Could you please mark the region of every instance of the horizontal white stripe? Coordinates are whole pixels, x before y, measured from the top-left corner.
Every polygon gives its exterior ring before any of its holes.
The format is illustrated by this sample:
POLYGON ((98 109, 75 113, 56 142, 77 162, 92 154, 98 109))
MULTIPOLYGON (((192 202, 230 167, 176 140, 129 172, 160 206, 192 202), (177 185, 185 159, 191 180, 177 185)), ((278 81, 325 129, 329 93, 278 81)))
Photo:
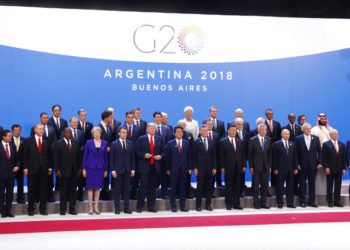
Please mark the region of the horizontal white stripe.
POLYGON ((230 62, 263 60, 307 55, 336 50, 350 47, 350 20, 342 19, 302 19, 267 17, 228 16, 181 14, 145 13, 108 11, 53 9, 17 7, 0 7, 0 44, 30 50, 91 58, 133 61, 158 62, 230 62), (201 30, 204 38, 204 48, 196 55, 187 55, 182 52, 177 43, 177 37, 182 28, 189 26, 195 26, 201 30), (154 26, 154 28, 147 26, 137 33, 138 44, 144 51, 153 47, 153 36, 156 40, 156 51, 152 53, 142 53, 135 48, 133 41, 134 31, 143 24, 148 24, 154 26), (164 27, 162 31, 158 30, 165 25, 169 25, 175 29, 174 38, 166 50, 176 52, 172 54, 163 54, 159 52, 169 40, 173 34, 169 26, 164 27))

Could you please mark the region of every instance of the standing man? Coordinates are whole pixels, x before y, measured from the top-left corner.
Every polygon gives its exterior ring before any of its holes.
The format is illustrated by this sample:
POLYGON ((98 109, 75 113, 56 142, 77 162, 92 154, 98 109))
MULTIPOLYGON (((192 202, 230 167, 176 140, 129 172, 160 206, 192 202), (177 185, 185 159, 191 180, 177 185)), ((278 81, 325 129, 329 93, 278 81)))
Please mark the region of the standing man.
MULTIPOLYGON (((243 130, 249 133, 250 133, 250 124, 246 121, 244 119, 244 112, 242 108, 237 108, 234 113, 235 117, 235 119, 237 118, 241 118, 243 121, 243 130)), ((233 121, 230 121, 227 125, 228 127, 229 123, 234 123, 234 119, 233 121)))
POLYGON ((288 119, 289 123, 285 126, 282 128, 289 130, 290 134, 290 136, 289 141, 290 141, 294 142, 296 137, 302 134, 301 127, 301 126, 295 123, 296 117, 297 116, 293 113, 289 113, 288 115, 288 119))
POLYGON ((48 124, 54 128, 56 137, 56 140, 59 140, 61 137, 63 131, 68 125, 67 121, 65 119, 61 118, 61 114, 62 110, 61 106, 58 104, 56 104, 52 106, 52 117, 49 119, 48 124))
POLYGON ((23 187, 24 189, 24 185, 23 166, 24 166, 23 159, 24 152, 25 140, 26 139, 21 136, 21 125, 17 124, 15 124, 11 126, 12 132, 12 139, 11 143, 15 146, 17 156, 19 171, 16 171, 15 175, 15 179, 17 184, 17 203, 22 204, 26 203, 25 202, 24 195, 23 187))
POLYGON ((110 124, 112 131, 113 137, 113 141, 115 141, 117 139, 119 131, 119 127, 121 126, 121 122, 115 119, 115 109, 112 107, 108 107, 106 110, 111 112, 112 114, 112 119, 110 124))
POLYGON ((197 186, 196 209, 197 211, 201 211, 202 207, 202 197, 205 196, 206 198, 206 210, 211 211, 213 210, 211 206, 211 200, 213 192, 212 190, 213 186, 213 176, 215 176, 217 167, 216 164, 217 162, 216 157, 217 157, 213 139, 208 139, 208 129, 206 125, 202 125, 200 129, 200 136, 194 141, 193 146, 193 167, 195 175, 197 178, 197 186))
POLYGON ((162 124, 168 128, 170 128, 168 129, 172 132, 170 133, 174 133, 174 131, 173 126, 169 124, 169 119, 168 121, 169 117, 168 119, 168 114, 164 112, 161 112, 162 116, 162 124))
POLYGON ((219 159, 220 164, 221 172, 225 174, 225 202, 227 210, 236 209, 240 210, 244 209, 240 206, 240 197, 241 177, 243 172, 245 172, 246 164, 245 155, 245 151, 243 143, 240 139, 236 137, 237 131, 235 124, 230 124, 228 130, 228 136, 220 141, 219 152, 219 159))
POLYGON ((211 106, 209 109, 209 118, 212 122, 213 126, 213 131, 214 131, 218 134, 220 139, 224 138, 225 136, 225 126, 224 122, 218 119, 217 120, 218 112, 218 108, 215 106, 211 106))
POLYGON ((78 128, 79 122, 78 118, 74 116, 70 118, 69 123, 70 121, 70 125, 69 129, 71 130, 72 136, 72 140, 78 144, 80 150, 82 151, 83 147, 85 143, 85 139, 84 132, 78 128))
POLYGON ((297 121, 298 119, 298 122, 299 126, 303 126, 304 123, 307 123, 307 119, 305 114, 301 114, 300 116, 299 114, 297 121))
POLYGON ((80 109, 77 113, 79 118, 78 127, 82 132, 83 130, 84 136, 84 142, 85 142, 90 139, 91 139, 91 131, 93 127, 93 125, 92 123, 87 121, 87 111, 83 110, 85 109, 80 109))
POLYGON ((147 134, 146 133, 147 123, 146 121, 141 119, 141 108, 137 107, 135 108, 134 108, 132 112, 133 112, 134 116, 134 124, 140 126, 141 128, 141 135, 147 134))
POLYGON ((265 123, 267 127, 267 133, 266 135, 271 138, 271 143, 273 143, 281 139, 281 126, 279 122, 274 120, 273 119, 274 114, 272 109, 270 108, 269 108, 265 110, 265 123))
POLYGON ((256 119, 255 125, 256 123, 256 127, 255 129, 250 131, 249 134, 250 132, 250 137, 256 136, 258 133, 258 128, 259 124, 265 124, 265 118, 259 117, 256 119))
POLYGON ((133 177, 135 173, 135 154, 133 141, 127 139, 128 131, 124 126, 119 129, 119 139, 114 142, 111 146, 110 159, 110 165, 112 176, 114 179, 114 198, 115 214, 120 214, 120 199, 122 193, 124 205, 124 213, 128 214, 132 213, 129 207, 129 197, 130 181, 130 177, 133 177))
POLYGON ((53 156, 54 160, 53 160, 57 178, 59 178, 60 182, 60 215, 66 215, 67 202, 69 201, 69 214, 73 215, 77 215, 76 208, 76 201, 77 191, 76 193, 77 185, 77 180, 81 173, 81 153, 79 145, 77 141, 72 138, 72 130, 69 128, 65 128, 63 131, 63 138, 58 141, 57 142, 54 147, 53 156))
POLYGON ((37 190, 39 190, 40 202, 39 208, 40 214, 44 215, 48 215, 46 205, 47 201, 48 181, 48 176, 51 176, 52 172, 52 168, 49 164, 49 156, 50 158, 49 149, 49 144, 48 140, 44 136, 44 126, 41 124, 37 124, 35 127, 35 135, 30 137, 26 142, 25 146, 24 155, 24 175, 28 177, 28 215, 33 217, 35 210, 34 204, 37 190))
POLYGON ((295 208, 294 201, 294 181, 293 176, 297 174, 297 161, 295 147, 294 143, 289 140, 290 134, 289 129, 283 129, 281 133, 282 139, 274 143, 273 148, 273 162, 272 166, 273 174, 277 176, 276 181, 276 200, 278 208, 283 208, 283 199, 284 185, 286 182, 286 190, 287 208, 295 208))
POLYGON ((14 184, 14 180, 16 172, 19 171, 17 155, 15 147, 11 142, 11 132, 8 130, 3 130, 1 136, 2 134, 2 142, 0 148, 0 212, 2 218, 9 217, 15 217, 11 212, 12 208, 13 194, 14 184))
POLYGON ((344 175, 346 171, 346 159, 345 146, 342 142, 338 141, 338 131, 335 129, 331 129, 329 133, 331 138, 331 140, 324 142, 323 147, 323 165, 327 179, 327 198, 328 206, 331 207, 335 206, 338 207, 344 207, 340 199, 342 179, 342 175, 344 175))
POLYGON ((322 169, 322 155, 320 143, 318 137, 314 135, 311 135, 311 125, 308 123, 304 123, 302 127, 303 134, 299 136, 295 139, 295 143, 298 163, 299 181, 300 186, 299 191, 299 203, 301 207, 306 207, 306 191, 308 185, 308 192, 309 196, 308 201, 308 206, 317 207, 316 200, 315 189, 315 185, 316 175, 318 170, 322 169))
POLYGON ((184 131, 182 127, 178 126, 175 129, 175 139, 168 142, 165 148, 166 153, 167 167, 167 173, 170 177, 170 204, 172 212, 177 212, 176 195, 178 192, 180 207, 181 212, 186 212, 190 211, 186 208, 185 190, 186 186, 187 175, 191 174, 191 152, 190 143, 186 140, 183 139, 183 133, 184 131))
POLYGON ((163 142, 161 137, 155 135, 156 131, 156 123, 149 123, 147 126, 147 134, 139 137, 136 143, 136 156, 137 160, 136 165, 136 172, 140 174, 140 187, 138 191, 137 204, 137 212, 140 213, 142 212, 146 195, 147 197, 148 211, 153 213, 157 212, 155 205, 156 198, 157 178, 161 172, 161 161, 163 157, 163 142))
POLYGON ((270 138, 266 136, 267 130, 267 126, 264 124, 259 124, 258 129, 258 134, 250 139, 248 149, 248 155, 250 171, 252 178, 254 208, 258 209, 262 208, 267 209, 271 208, 267 204, 268 182, 269 175, 271 170, 272 157, 271 142, 270 138), (259 194, 261 199, 258 198, 259 194))

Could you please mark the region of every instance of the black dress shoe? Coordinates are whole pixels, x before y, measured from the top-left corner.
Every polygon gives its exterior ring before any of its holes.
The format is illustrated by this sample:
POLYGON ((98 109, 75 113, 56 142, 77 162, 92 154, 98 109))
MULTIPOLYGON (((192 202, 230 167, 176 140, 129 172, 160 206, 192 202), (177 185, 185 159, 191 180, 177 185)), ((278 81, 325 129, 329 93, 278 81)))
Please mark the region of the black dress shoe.
POLYGON ((201 207, 197 207, 196 210, 196 211, 201 212, 202 210, 202 208, 201 207))
POLYGON ((132 214, 132 212, 129 208, 125 208, 124 211, 125 214, 132 214))
POLYGON ((15 216, 13 214, 9 213, 5 215, 7 216, 5 217, 14 218, 15 216))
POLYGON ((255 207, 253 208, 257 209, 261 209, 261 206, 257 204, 253 206, 255 207))
POLYGON ((282 209, 283 207, 283 205, 278 205, 278 207, 277 205, 278 209, 282 209))
POLYGON ((28 211, 28 216, 34 216, 34 211, 28 211))
POLYGON ((311 203, 309 204, 308 205, 308 206, 316 208, 319 206, 315 204, 317 203, 311 203))
POLYGON ((213 211, 212 207, 210 205, 206 207, 206 210, 209 211, 213 211))
POLYGON ((343 205, 339 203, 335 203, 334 206, 337 207, 345 207, 343 205))
POLYGON ((226 206, 226 210, 232 210, 232 207, 230 206, 226 206))
POLYGON ((59 214, 63 216, 67 214, 66 213, 65 211, 60 211, 60 213, 59 214))
POLYGON ((16 203, 21 204, 25 204, 25 200, 24 199, 20 199, 16 201, 18 202, 16 203))
POLYGON ((270 207, 266 205, 262 205, 261 208, 264 209, 270 209, 270 207))
POLYGON ((300 207, 305 208, 306 207, 305 202, 304 204, 303 202, 299 204, 300 207))
POLYGON ((177 209, 175 208, 171 208, 171 212, 176 213, 177 211, 177 209))
POLYGON ((212 197, 213 199, 217 197, 213 194, 212 197))
POLYGON ((329 203, 328 206, 329 207, 334 207, 334 205, 329 203))
POLYGON ((189 212, 189 209, 185 208, 180 209, 181 212, 189 212))
POLYGON ((72 215, 77 215, 77 211, 75 209, 73 210, 69 210, 69 214, 72 215))
POLYGON ((1 218, 6 218, 6 214, 1 214, 1 218))
POLYGON ((294 208, 295 210, 296 206, 292 205, 287 205, 287 208, 294 208))
POLYGON ((157 213, 157 210, 153 208, 154 209, 148 209, 148 212, 153 213, 157 213))
POLYGON ((235 206, 234 209, 237 210, 242 210, 244 209, 240 206, 235 206))
POLYGON ((50 203, 54 203, 55 202, 54 197, 53 199, 52 197, 48 199, 49 204, 50 203))
POLYGON ((138 208, 136 210, 137 213, 142 213, 142 209, 138 208))
POLYGON ((40 213, 42 215, 47 216, 48 214, 47 210, 41 210, 40 213))
POLYGON ((120 214, 120 209, 118 208, 115 209, 115 214, 120 214))

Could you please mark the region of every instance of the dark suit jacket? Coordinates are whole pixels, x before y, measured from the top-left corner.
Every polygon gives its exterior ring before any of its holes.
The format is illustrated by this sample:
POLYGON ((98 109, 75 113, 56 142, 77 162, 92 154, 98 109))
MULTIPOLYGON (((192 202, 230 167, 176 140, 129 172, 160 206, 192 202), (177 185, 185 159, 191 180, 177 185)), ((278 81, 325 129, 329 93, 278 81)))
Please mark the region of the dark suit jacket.
MULTIPOLYGON (((90 139, 92 138, 91 131, 93 127, 93 124, 90 122, 86 121, 85 126, 84 138, 84 142, 85 142, 90 139)), ((81 126, 81 121, 79 121, 78 125, 78 129, 82 131, 83 131, 83 128, 81 126)))
POLYGON ((17 166, 18 166, 18 162, 16 150, 15 146, 13 144, 9 143, 10 158, 8 160, 6 153, 6 151, 1 141, 0 143, 0 179, 2 180, 11 178, 12 180, 15 176, 15 173, 13 173, 13 168, 17 166))
MULTIPOLYGON (((77 129, 77 136, 72 138, 72 140, 76 143, 77 143, 78 146, 80 150, 83 150, 83 147, 85 143, 85 136, 83 131, 79 129, 77 129)), ((72 136, 74 136, 73 130, 72 132, 72 136)), ((62 136, 63 138, 63 135, 62 136)))
POLYGON ((167 142, 173 139, 173 134, 167 126, 161 125, 161 135, 159 135, 157 130, 158 126, 157 124, 156 126, 156 135, 160 136, 162 139, 163 145, 166 145, 167 142))
POLYGON ((199 172, 215 169, 217 168, 217 154, 213 139, 208 139, 208 149, 206 152, 204 144, 201 137, 199 137, 194 141, 192 146, 193 156, 193 168, 197 168, 199 172))
POLYGON ((251 139, 250 133, 244 130, 242 131, 243 139, 240 138, 237 130, 236 138, 242 139, 240 140, 242 141, 245 154, 245 158, 247 161, 248 157, 248 148, 250 137, 251 139))
POLYGON ((311 135, 310 149, 308 150, 305 142, 305 138, 303 134, 295 138, 295 145, 297 154, 298 164, 301 168, 301 170, 307 170, 309 169, 316 170, 318 164, 322 164, 322 154, 319 139, 317 136, 311 135))
POLYGON ((230 140, 227 136, 220 141, 219 148, 219 163, 220 163, 218 167, 225 169, 225 173, 230 173, 235 172, 237 171, 242 172, 243 167, 247 166, 246 165, 245 155, 245 151, 243 143, 239 138, 235 138, 236 144, 236 150, 234 150, 233 146, 230 141, 230 140))
POLYGON ((293 131, 290 124, 287 125, 282 128, 282 130, 285 129, 289 130, 290 134, 290 136, 289 140, 294 142, 296 137, 302 134, 301 127, 300 125, 296 124, 294 124, 294 126, 295 134, 293 131))
MULTIPOLYGON (((250 128, 250 124, 248 122, 244 120, 243 123, 243 130, 247 132, 247 133, 251 133, 250 128)), ((230 124, 235 124, 235 121, 231 121, 227 123, 227 131, 230 124)), ((253 135, 254 136, 257 134, 253 135)))
POLYGON ((107 132, 103 125, 101 124, 103 123, 99 123, 98 125, 101 129, 101 139, 106 141, 109 148, 110 146, 115 139, 115 135, 114 137, 112 129, 110 134, 107 134, 107 132))
MULTIPOLYGON (((146 135, 141 136, 137 139, 135 151, 136 151, 136 171, 140 173, 148 173, 150 170, 150 159, 146 159, 145 156, 146 153, 151 153, 150 146, 150 142, 148 136, 148 134, 144 134, 146 135)), ((163 159, 159 160, 155 160, 154 167, 155 167, 158 174, 160 174, 161 168, 161 163, 164 158, 163 146, 163 142, 161 137, 160 137, 156 135, 154 137, 154 155, 161 155, 163 159)))
POLYGON ((169 129, 173 135, 174 133, 174 129, 172 125, 166 124, 168 125, 163 125, 166 126, 168 129, 169 127, 169 129))
MULTIPOLYGON (((142 135, 141 127, 133 124, 132 127, 132 137, 127 139, 130 140, 134 142, 136 142, 137 138, 142 135)), ((124 122, 123 127, 127 129, 127 124, 125 123, 124 122)))
POLYGON ((258 130, 256 127, 255 129, 250 131, 249 134, 250 132, 250 136, 251 138, 257 135, 258 135, 258 130))
POLYGON ((343 171, 341 170, 346 170, 346 157, 345 146, 342 142, 338 141, 339 152, 337 153, 333 144, 331 140, 330 140, 323 143, 322 151, 323 153, 323 167, 326 168, 330 168, 331 173, 334 174, 339 174, 343 171))
POLYGON ((278 170, 278 175, 285 175, 289 174, 293 175, 293 171, 297 169, 297 156, 294 143, 290 141, 288 141, 289 148, 288 149, 288 155, 286 151, 284 143, 282 140, 278 140, 280 141, 275 142, 273 147, 273 156, 272 169, 273 171, 278 170))
POLYGON ((121 122, 114 119, 112 124, 111 125, 112 132, 113 136, 112 141, 114 141, 119 138, 118 134, 119 130, 120 125, 121 127, 121 122))
POLYGON ((171 170, 171 174, 176 174, 180 172, 186 172, 192 168, 191 164, 192 162, 191 157, 191 153, 190 142, 186 140, 182 139, 182 145, 181 152, 180 154, 176 140, 177 139, 173 139, 168 142, 165 148, 166 157, 167 165, 166 163, 167 169, 167 170, 171 170))
POLYGON ((129 173, 133 170, 135 170, 135 153, 134 144, 131 140, 126 140, 126 150, 123 149, 120 140, 118 139, 111 145, 110 158, 109 157, 110 167, 111 171, 116 171, 118 175, 119 174, 129 173))
POLYGON ((72 147, 71 151, 68 150, 68 146, 63 138, 56 142, 53 152, 53 157, 54 167, 56 171, 60 171, 62 175, 62 177, 67 178, 71 177, 71 176, 76 174, 81 167, 81 157, 80 148, 77 142, 73 140, 71 140, 71 147, 72 147))
POLYGON ((267 119, 265 119, 265 123, 267 127, 267 133, 266 135, 271 138, 271 143, 273 143, 281 139, 281 127, 280 123, 274 120, 272 121, 273 123, 273 129, 272 133, 269 125, 267 119))
MULTIPOLYGON (((20 144, 17 154, 18 167, 20 167, 20 171, 23 171, 24 162, 23 161, 24 153, 25 143, 26 139, 24 137, 20 137, 20 144)), ((15 142, 14 144, 14 140, 12 137, 11 145, 12 143, 16 150, 15 142)))
POLYGON ((224 137, 225 137, 225 126, 224 122, 218 119, 216 119, 216 121, 217 125, 215 129, 213 126, 213 131, 215 131, 218 135, 220 140, 221 139, 224 137))
MULTIPOLYGON (((139 135, 143 135, 146 134, 147 124, 148 123, 144 120, 140 119, 140 125, 139 125, 141 128, 141 134, 139 135)), ((134 120, 134 124, 137 125, 135 121, 134 120)))
POLYGON ((350 166, 350 139, 348 142, 347 140, 346 149, 346 153, 347 165, 350 166))
POLYGON ((24 153, 24 169, 28 169, 29 175, 33 175, 37 174, 41 170, 44 174, 48 173, 48 169, 52 167, 50 166, 49 165, 50 161, 49 146, 47 139, 43 136, 42 143, 42 152, 40 155, 36 141, 35 136, 31 136, 33 137, 28 138, 25 144, 24 153))
POLYGON ((59 140, 61 138, 62 132, 67 126, 68 128, 68 124, 67 120, 66 120, 61 117, 60 118, 60 125, 59 130, 57 127, 55 121, 53 117, 50 117, 48 122, 48 126, 49 125, 54 128, 55 133, 56 137, 56 140, 59 140))
POLYGON ((255 136, 250 139, 248 149, 248 153, 249 167, 254 169, 254 171, 258 171, 259 172, 264 171, 268 172, 271 169, 272 159, 271 141, 269 137, 265 136, 264 141, 264 151, 262 150, 258 135, 256 136, 255 136))
MULTIPOLYGON (((55 130, 52 126, 48 125, 47 124, 48 132, 48 136, 46 136, 46 131, 45 131, 43 136, 47 141, 49 145, 50 150, 51 150, 53 146, 57 139, 56 138, 55 130)), ((35 134, 35 126, 31 128, 30 136, 34 136, 35 134)))

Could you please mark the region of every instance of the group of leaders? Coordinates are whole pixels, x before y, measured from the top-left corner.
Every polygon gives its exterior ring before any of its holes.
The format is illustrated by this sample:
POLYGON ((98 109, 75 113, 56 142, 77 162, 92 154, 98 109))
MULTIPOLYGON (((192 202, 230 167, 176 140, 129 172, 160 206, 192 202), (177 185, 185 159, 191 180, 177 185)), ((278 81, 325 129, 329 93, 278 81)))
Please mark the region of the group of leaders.
POLYGON ((265 117, 256 119, 256 128, 251 130, 249 123, 244 120, 243 109, 235 109, 235 119, 226 124, 218 118, 218 109, 214 106, 210 107, 208 118, 200 124, 193 117, 193 108, 189 106, 184 109, 185 116, 174 128, 168 124, 168 114, 156 111, 153 115, 154 121, 148 123, 141 119, 141 108, 136 108, 126 113, 124 124, 114 119, 115 113, 113 108, 108 108, 102 112, 100 123, 96 126, 87 121, 87 112, 82 109, 68 121, 61 118, 61 105, 53 105, 51 118, 47 113, 41 113, 39 123, 33 126, 30 137, 26 139, 21 136, 21 126, 15 123, 10 130, 1 128, 2 142, 0 149, 0 209, 1 217, 13 217, 12 204, 14 197, 14 182, 17 184, 17 203, 25 203, 23 188, 24 176, 28 178, 28 216, 34 216, 37 202, 40 214, 47 215, 47 202, 53 202, 53 190, 59 190, 60 215, 70 214, 77 215, 76 201, 83 201, 83 189, 88 190, 89 214, 100 214, 98 199, 109 200, 112 188, 113 192, 115 214, 132 212, 129 207, 129 199, 137 199, 136 213, 144 212, 146 198, 148 212, 157 212, 156 196, 159 186, 162 199, 169 199, 171 212, 178 212, 177 199, 179 199, 179 211, 189 212, 186 206, 186 198, 192 198, 191 174, 197 177, 196 198, 196 211, 202 211, 202 199, 205 198, 205 209, 211 211, 215 182, 217 187, 225 187, 225 202, 227 210, 236 209, 241 210, 240 198, 245 196, 245 173, 248 168, 252 178, 252 185, 254 209, 269 209, 266 199, 269 195, 269 179, 276 190, 276 202, 279 209, 283 207, 283 195, 286 194, 286 207, 295 208, 294 195, 298 195, 300 207, 317 207, 316 194, 327 194, 328 207, 343 206, 340 197, 342 177, 350 160, 350 141, 346 145, 338 140, 338 131, 330 126, 326 114, 322 113, 318 114, 318 122, 313 128, 307 121, 305 115, 297 116, 291 112, 288 116, 288 124, 283 127, 273 119, 273 109, 265 109, 265 117))

